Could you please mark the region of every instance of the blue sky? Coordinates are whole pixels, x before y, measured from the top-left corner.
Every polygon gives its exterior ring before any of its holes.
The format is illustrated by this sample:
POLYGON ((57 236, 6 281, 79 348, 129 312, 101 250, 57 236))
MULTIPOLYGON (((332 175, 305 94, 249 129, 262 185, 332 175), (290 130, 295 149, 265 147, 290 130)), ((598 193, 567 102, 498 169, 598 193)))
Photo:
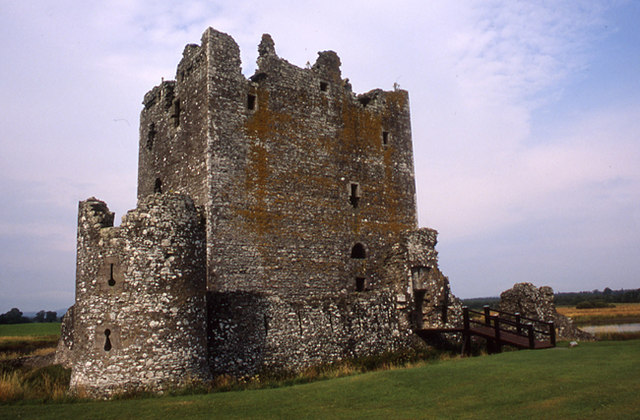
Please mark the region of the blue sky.
POLYGON ((454 293, 462 297, 497 295, 515 282, 528 281, 563 291, 640 287, 640 77, 640 3, 631 1, 303 1, 180 1, 107 1, 0 1, 0 89, 0 313, 16 306, 25 311, 66 307, 74 302, 76 203, 93 195, 107 202, 118 218, 135 206, 137 166, 138 120, 143 94, 164 79, 172 79, 185 44, 198 42, 207 25, 230 34, 240 45, 245 76, 253 73, 261 33, 271 33, 280 56, 299 66, 315 62, 317 51, 334 50, 341 56, 343 77, 348 77, 357 93, 376 88, 391 89, 396 82, 410 94, 420 224, 439 230, 440 269, 450 278, 454 293))

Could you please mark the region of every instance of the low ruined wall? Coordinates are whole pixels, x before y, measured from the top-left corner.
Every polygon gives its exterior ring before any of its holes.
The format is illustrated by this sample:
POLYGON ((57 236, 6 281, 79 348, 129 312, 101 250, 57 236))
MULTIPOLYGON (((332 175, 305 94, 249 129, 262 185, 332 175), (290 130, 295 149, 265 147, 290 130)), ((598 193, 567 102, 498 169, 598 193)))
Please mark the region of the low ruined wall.
POLYGON ((74 306, 72 305, 63 316, 61 324, 61 331, 54 359, 54 364, 59 364, 68 369, 72 368, 73 364, 74 331, 74 306))
POLYGON ((371 355, 393 350, 410 345, 410 331, 399 327, 400 312, 396 308, 396 296, 389 292, 372 292, 290 302, 276 296, 245 292, 222 292, 208 294, 209 320, 209 341, 210 357, 214 374, 226 373, 238 376, 251 375, 262 371, 293 370, 343 359, 371 355))
MULTIPOLYGON (((512 289, 507 290, 501 293, 499 307, 500 310, 511 313, 519 313, 523 316, 545 322, 554 322, 558 339, 591 341, 596 340, 594 336, 576 327, 570 319, 556 311, 554 300, 554 293, 552 288, 547 286, 542 286, 538 288, 531 283, 525 282, 515 284, 512 289)), ((536 334, 538 339, 547 340, 548 336, 536 334)))

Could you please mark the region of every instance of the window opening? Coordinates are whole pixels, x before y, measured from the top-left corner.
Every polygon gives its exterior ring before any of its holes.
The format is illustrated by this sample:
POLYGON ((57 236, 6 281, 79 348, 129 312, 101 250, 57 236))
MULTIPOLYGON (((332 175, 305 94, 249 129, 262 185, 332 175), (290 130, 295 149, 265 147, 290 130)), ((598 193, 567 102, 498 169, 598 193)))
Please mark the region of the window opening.
POLYGON ((365 290, 365 278, 361 277, 356 277, 356 290, 357 292, 361 292, 365 290))
POLYGON ((154 186, 154 193, 162 193, 162 181, 159 179, 161 178, 156 178, 154 186))
POLYGON ((356 243, 353 247, 351 251, 351 258, 356 259, 365 259, 366 257, 366 252, 364 246, 360 243, 356 243))
POLYGON ((178 127, 180 124, 180 114, 181 112, 180 101, 176 99, 173 103, 173 108, 171 116, 172 120, 173 118, 174 127, 178 127))
POLYGON ((426 290, 429 283, 430 268, 423 266, 415 266, 411 268, 412 278, 412 285, 414 290, 426 290))
POLYGON ((105 337, 105 341, 104 348, 105 351, 110 351, 112 348, 112 346, 110 338, 111 333, 110 329, 105 329, 104 333, 105 337))
POLYGON ((153 146, 157 132, 155 127, 155 123, 151 123, 153 124, 150 124, 148 133, 146 146, 148 150, 151 150, 153 146))
POLYGON ((248 94, 247 99, 247 107, 249 110, 253 110, 255 109, 256 101, 256 95, 250 94, 248 94))
POLYGON ((382 134, 382 141, 384 146, 388 145, 389 139, 389 132, 385 131, 383 131, 382 134))
POLYGON ((110 264, 110 277, 108 281, 108 285, 110 286, 114 286, 116 283, 114 277, 114 263, 110 264))
POLYGON ((320 82, 320 90, 324 92, 326 92, 328 89, 328 83, 326 82, 320 82))
POLYGON ((365 96, 358 98, 358 101, 363 105, 361 106, 366 107, 369 103, 371 100, 371 98, 366 96, 365 96))
POLYGON ((296 312, 298 319, 300 335, 304 335, 303 328, 302 316, 299 310, 296 312))
POLYGON ((418 329, 422 329, 424 325, 424 319, 423 321, 424 313, 423 313, 425 294, 426 296, 426 290, 416 290, 414 294, 415 302, 414 320, 415 324, 418 329))
POLYGON ((355 183, 351 183, 350 186, 350 193, 349 200, 353 208, 357 208, 360 198, 360 188, 359 184, 355 183))

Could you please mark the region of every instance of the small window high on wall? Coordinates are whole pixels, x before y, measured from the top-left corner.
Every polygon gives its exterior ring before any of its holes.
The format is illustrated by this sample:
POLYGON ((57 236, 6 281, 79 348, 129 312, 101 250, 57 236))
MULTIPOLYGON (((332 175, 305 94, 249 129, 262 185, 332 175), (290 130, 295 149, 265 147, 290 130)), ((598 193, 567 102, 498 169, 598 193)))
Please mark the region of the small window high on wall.
POLYGON ((248 94, 247 97, 247 109, 250 110, 255 110, 256 106, 256 95, 250 94, 248 94))
POLYGON ((350 183, 349 190, 349 201, 351 204, 353 208, 357 208, 360 200, 361 194, 360 185, 357 183, 350 183))
POLYGON ((353 247, 351 251, 351 258, 356 259, 365 259, 366 257, 366 251, 364 245, 360 243, 356 243, 353 247))
POLYGON ((148 130, 147 140, 146 147, 149 151, 150 150, 154 147, 153 146, 157 132, 154 123, 151 123, 148 130))
POLYGON ((389 139, 390 137, 389 132, 385 131, 383 131, 382 134, 382 143, 385 147, 386 146, 389 144, 389 139))
POLYGON ((172 111, 170 116, 173 121, 174 127, 176 127, 177 128, 180 124, 180 117, 181 111, 180 100, 176 99, 173 103, 172 107, 172 111))

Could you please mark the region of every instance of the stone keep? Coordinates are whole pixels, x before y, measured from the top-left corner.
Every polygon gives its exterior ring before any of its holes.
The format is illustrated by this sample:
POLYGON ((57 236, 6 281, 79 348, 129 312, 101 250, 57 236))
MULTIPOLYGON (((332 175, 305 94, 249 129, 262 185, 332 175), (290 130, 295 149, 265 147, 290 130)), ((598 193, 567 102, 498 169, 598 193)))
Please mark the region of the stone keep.
POLYGON ((278 57, 270 35, 262 36, 256 73, 247 80, 241 73, 239 48, 230 36, 210 28, 203 35, 201 45, 187 45, 177 69, 176 81, 164 81, 145 95, 141 111, 137 208, 129 212, 117 228, 105 203, 92 198, 79 204, 76 302, 65 324, 59 355, 72 366, 72 388, 97 396, 138 389, 160 390, 192 380, 205 380, 216 374, 249 375, 265 369, 298 369, 306 366, 394 350, 410 344, 412 329, 457 325, 460 314, 459 301, 450 295, 448 281, 437 268, 436 230, 418 229, 408 94, 405 90, 384 91, 377 89, 357 96, 341 74, 339 57, 332 51, 320 52, 315 65, 303 70, 278 57))

